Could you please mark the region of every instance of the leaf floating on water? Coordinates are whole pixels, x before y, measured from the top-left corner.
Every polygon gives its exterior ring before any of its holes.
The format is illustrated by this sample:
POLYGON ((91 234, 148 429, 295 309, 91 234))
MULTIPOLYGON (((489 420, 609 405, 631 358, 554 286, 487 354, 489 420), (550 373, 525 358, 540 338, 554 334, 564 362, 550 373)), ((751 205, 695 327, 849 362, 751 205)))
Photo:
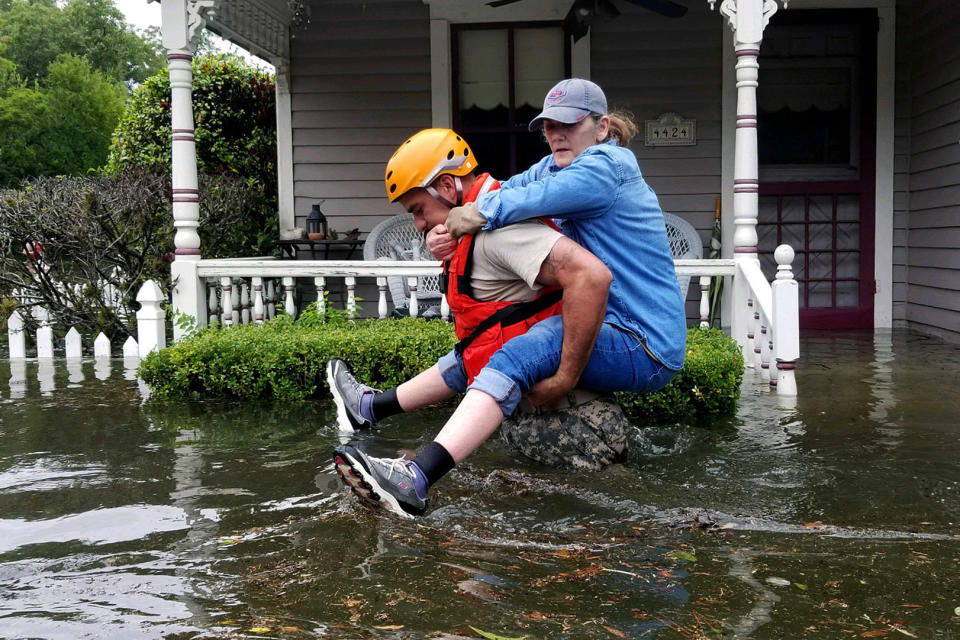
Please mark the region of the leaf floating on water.
POLYGON ((405 625, 399 625, 393 624, 395 625, 374 625, 373 628, 380 630, 396 630, 403 629, 405 625))
POLYGON ((860 637, 879 637, 884 636, 888 634, 888 630, 870 630, 864 632, 860 634, 860 637))
POLYGON ((794 583, 795 586, 799 589, 804 591, 807 590, 807 586, 803 584, 798 583, 794 583))
POLYGON ((285 632, 298 632, 302 630, 298 627, 294 626, 284 626, 280 629, 285 632))
POLYGON ((253 633, 266 633, 270 632, 270 628, 264 627, 253 627, 248 630, 253 633))
POLYGON ((924 605, 914 604, 902 604, 904 605, 900 605, 904 608, 916 608, 914 609, 924 608, 924 605))
POLYGON ((603 628, 615 636, 621 638, 628 638, 629 636, 625 633, 611 626, 604 625, 603 628))
POLYGON ((811 529, 823 528, 825 525, 818 521, 816 522, 810 522, 804 523, 804 527, 811 529))
POLYGON ((679 560, 684 560, 690 562, 697 562, 697 558, 692 554, 688 552, 678 550, 674 550, 665 555, 672 557, 679 560))
POLYGON ((491 640, 524 640, 527 636, 516 637, 512 637, 500 636, 489 632, 483 631, 472 626, 468 627, 471 629, 482 637, 491 640))
POLYGON ((769 577, 765 579, 767 583, 776 586, 790 586, 791 582, 790 581, 780 577, 769 577))

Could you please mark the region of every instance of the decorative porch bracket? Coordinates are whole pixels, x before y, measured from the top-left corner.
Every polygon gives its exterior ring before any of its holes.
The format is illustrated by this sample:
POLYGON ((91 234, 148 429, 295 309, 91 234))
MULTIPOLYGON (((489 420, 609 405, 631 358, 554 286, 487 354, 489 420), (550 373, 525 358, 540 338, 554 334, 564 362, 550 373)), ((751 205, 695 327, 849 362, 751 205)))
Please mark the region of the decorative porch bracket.
MULTIPOLYGON (((777 0, 722 0, 719 10, 727 19, 733 33, 736 63, 737 107, 734 168, 734 259, 739 262, 754 262, 753 269, 759 270, 757 224, 759 208, 758 142, 757 133, 757 89, 759 77, 758 59, 764 30, 778 9, 777 0)), ((748 346, 752 339, 752 315, 746 305, 734 298, 731 333, 744 347, 744 361, 750 363, 753 358, 748 346)), ((792 371, 796 358, 782 364, 792 371)), ((798 348, 784 348, 786 353, 798 352, 798 348)), ((713 10, 717 0, 707 0, 713 10)), ((798 342, 798 334, 794 334, 789 340, 798 342)), ((782 0, 786 9, 789 0, 782 0)))
MULTIPOLYGON (((173 286, 173 305, 175 309, 194 318, 201 324, 205 323, 205 297, 195 268, 201 257, 200 238, 197 231, 199 220, 199 197, 195 137, 195 124, 192 103, 192 61, 197 37, 205 26, 207 17, 214 15, 220 0, 161 0, 162 42, 167 51, 171 90, 172 141, 172 202, 175 232, 175 258, 171 267, 173 286)), ((179 339, 182 330, 175 326, 175 339, 179 339)))

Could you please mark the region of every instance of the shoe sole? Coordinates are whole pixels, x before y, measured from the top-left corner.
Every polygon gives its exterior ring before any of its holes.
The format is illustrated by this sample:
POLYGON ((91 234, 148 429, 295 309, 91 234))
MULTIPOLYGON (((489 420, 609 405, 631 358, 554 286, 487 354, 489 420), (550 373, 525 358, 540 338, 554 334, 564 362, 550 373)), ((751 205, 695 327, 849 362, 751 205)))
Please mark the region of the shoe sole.
POLYGON ((354 433, 357 429, 354 424, 349 415, 342 397, 336 386, 333 371, 333 366, 331 362, 328 362, 326 373, 328 385, 334 400, 337 412, 337 423, 338 429, 342 432, 354 433))
POLYGON ((406 512, 395 498, 387 492, 380 489, 379 485, 359 460, 355 459, 346 452, 335 452, 334 457, 335 468, 342 480, 350 489, 352 493, 365 502, 376 507, 385 507, 402 517, 408 519, 414 519, 413 515, 406 512))

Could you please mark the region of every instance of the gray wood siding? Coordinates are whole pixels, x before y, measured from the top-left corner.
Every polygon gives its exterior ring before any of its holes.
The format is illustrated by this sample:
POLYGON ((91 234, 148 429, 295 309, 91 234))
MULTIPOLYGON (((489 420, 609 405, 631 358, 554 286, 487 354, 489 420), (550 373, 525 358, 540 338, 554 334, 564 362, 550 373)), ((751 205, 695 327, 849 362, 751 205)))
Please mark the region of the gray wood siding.
POLYGON ((960 339, 960 144, 960 49, 956 47, 957 26, 960 22, 960 4, 952 0, 921 0, 902 3, 898 17, 904 18, 897 50, 903 57, 904 81, 898 83, 898 92, 906 93, 905 99, 898 95, 898 142, 902 106, 908 117, 906 136, 909 143, 909 154, 904 168, 907 172, 906 197, 897 201, 906 207, 905 226, 897 228, 897 255, 904 259, 905 295, 903 299, 903 315, 911 327, 960 339))
POLYGON ((419 0, 368 0, 362 3, 349 0, 315 2, 312 26, 293 39, 291 50, 291 86, 295 211, 298 224, 302 226, 311 204, 323 200, 322 208, 331 226, 341 232, 357 227, 367 233, 381 220, 401 210, 386 201, 382 172, 389 155, 408 135, 431 125, 429 8, 419 0))
POLYGON ((906 323, 907 277, 908 250, 906 245, 909 213, 910 129, 910 92, 909 37, 909 12, 901 1, 896 10, 897 30, 895 80, 894 168, 893 245, 892 317, 895 326, 902 326, 906 323))
MULTIPOLYGON (((645 178, 658 195, 662 208, 690 222, 699 231, 706 255, 715 215, 715 201, 721 191, 721 146, 722 38, 727 23, 704 2, 687 3, 689 10, 685 18, 673 20, 621 1, 616 5, 623 14, 615 20, 594 25, 591 34, 591 56, 592 78, 605 90, 610 108, 623 108, 633 113, 641 131, 630 147, 637 156, 645 178), (682 147, 648 147, 644 145, 643 121, 658 118, 663 112, 674 112, 697 121, 697 145, 682 147)), ((687 314, 690 324, 699 320, 699 285, 693 278, 688 291, 687 314)))

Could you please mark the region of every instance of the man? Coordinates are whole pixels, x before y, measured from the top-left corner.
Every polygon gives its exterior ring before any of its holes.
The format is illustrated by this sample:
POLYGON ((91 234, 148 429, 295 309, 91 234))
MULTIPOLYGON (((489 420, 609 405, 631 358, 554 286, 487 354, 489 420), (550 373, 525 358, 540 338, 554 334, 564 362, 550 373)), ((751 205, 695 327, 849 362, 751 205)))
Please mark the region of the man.
MULTIPOLYGON (((382 393, 355 382, 343 362, 335 359, 328 364, 328 381, 335 400, 341 429, 362 428, 388 416, 436 403, 467 389, 467 395, 437 437, 411 461, 380 459, 368 456, 350 444, 336 448, 334 456, 337 471, 355 494, 373 504, 384 504, 400 515, 420 515, 427 509, 426 489, 476 449, 516 407, 523 391, 534 404, 548 404, 570 389, 550 379, 577 380, 587 363, 604 316, 611 277, 608 269, 593 255, 558 232, 551 222, 531 221, 463 238, 447 269, 448 297, 461 343, 434 366, 393 390, 382 393), (562 323, 562 340, 555 340, 555 333, 543 334, 556 358, 548 367, 552 377, 532 379, 516 366, 488 367, 489 358, 545 317, 562 323), (563 317, 555 317, 561 308, 557 301, 562 299, 563 317)), ((500 186, 488 175, 475 176, 476 160, 465 141, 452 130, 433 129, 421 131, 402 144, 388 162, 385 178, 388 197, 413 214, 418 230, 442 229, 450 210, 500 186)), ((525 358, 525 349, 515 349, 508 356, 522 362, 525 358)))

